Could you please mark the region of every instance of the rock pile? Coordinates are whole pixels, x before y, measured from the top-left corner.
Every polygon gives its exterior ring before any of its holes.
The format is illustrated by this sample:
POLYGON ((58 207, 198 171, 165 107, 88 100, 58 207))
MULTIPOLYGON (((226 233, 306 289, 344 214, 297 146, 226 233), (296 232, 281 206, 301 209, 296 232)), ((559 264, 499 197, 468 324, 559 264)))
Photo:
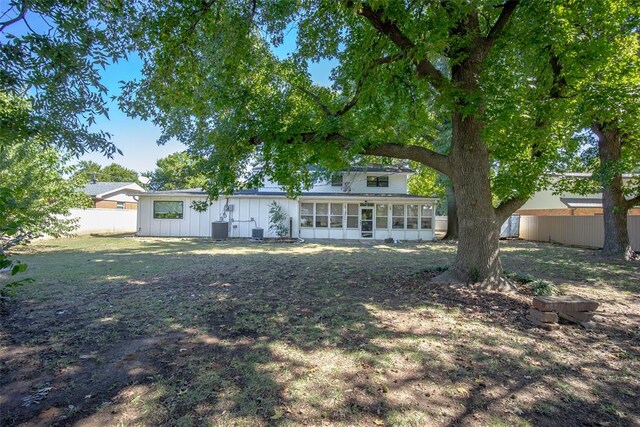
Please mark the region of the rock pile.
POLYGON ((587 329, 592 329, 595 325, 592 319, 600 303, 578 296, 572 295, 570 296, 559 296, 537 297, 533 297, 533 306, 528 312, 527 319, 538 326, 551 330, 559 327, 558 323, 559 317, 576 323, 587 329))

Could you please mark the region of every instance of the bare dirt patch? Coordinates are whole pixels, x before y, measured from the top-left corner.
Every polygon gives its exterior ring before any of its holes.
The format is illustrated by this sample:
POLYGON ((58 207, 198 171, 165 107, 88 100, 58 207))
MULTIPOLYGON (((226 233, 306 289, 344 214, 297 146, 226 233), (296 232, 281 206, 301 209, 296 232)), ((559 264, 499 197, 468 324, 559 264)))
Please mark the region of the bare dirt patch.
POLYGON ((524 318, 530 302, 530 295, 484 293, 427 284, 433 267, 447 265, 455 248, 443 243, 386 245, 335 242, 303 245, 219 243, 185 239, 140 239, 87 238, 47 242, 23 255, 37 284, 25 286, 3 320, 0 338, 1 425, 418 425, 638 425, 640 409, 640 308, 638 264, 603 262, 590 251, 509 241, 502 249, 506 269, 549 279, 566 292, 594 298, 602 303, 598 327, 588 332, 568 323, 552 333, 532 327, 524 318))

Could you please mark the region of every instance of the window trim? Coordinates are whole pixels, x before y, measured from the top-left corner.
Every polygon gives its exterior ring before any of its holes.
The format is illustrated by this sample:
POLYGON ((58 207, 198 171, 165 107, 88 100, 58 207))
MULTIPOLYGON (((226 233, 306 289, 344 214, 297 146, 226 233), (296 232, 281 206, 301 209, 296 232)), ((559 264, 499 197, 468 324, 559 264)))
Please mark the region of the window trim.
POLYGON ((163 219, 172 220, 180 220, 184 219, 184 201, 180 200, 154 200, 153 203, 153 209, 152 211, 153 219, 165 220, 163 219), (180 217, 173 218, 163 217, 158 217, 157 215, 156 208, 156 204, 159 203, 179 203, 181 208, 180 215, 180 217))
POLYGON ((387 175, 377 176, 379 175, 367 175, 366 178, 367 187, 388 188, 389 186, 389 176, 387 175))
POLYGON ((379 203, 381 204, 376 203, 375 208, 375 229, 378 230, 389 230, 389 212, 391 204, 385 203, 379 203), (385 218, 385 221, 386 225, 384 228, 380 227, 378 227, 378 219, 385 218), (383 209, 386 211, 385 215, 380 215, 378 212, 378 207, 382 206, 386 207, 383 209))
POLYGON ((332 187, 342 187, 343 185, 343 176, 340 172, 340 174, 335 174, 331 176, 331 180, 330 183, 332 187), (339 183, 338 181, 339 178, 339 183))
POLYGON ((360 211, 359 213, 360 205, 357 203, 347 203, 349 202, 345 203, 345 228, 348 230, 359 230, 359 225, 360 211), (349 205, 353 205, 356 206, 356 213, 350 215, 349 212, 349 208, 348 210, 349 205), (356 219, 356 223, 355 227, 350 227, 349 224, 349 218, 354 218, 356 219))
POLYGON ((424 204, 424 203, 419 205, 419 229, 422 230, 427 230, 434 231, 435 221, 435 205, 431 204, 424 204), (429 218, 430 220, 430 227, 428 228, 423 227, 422 225, 423 218, 429 218), (431 212, 431 215, 427 216, 423 216, 423 207, 428 206, 431 212))

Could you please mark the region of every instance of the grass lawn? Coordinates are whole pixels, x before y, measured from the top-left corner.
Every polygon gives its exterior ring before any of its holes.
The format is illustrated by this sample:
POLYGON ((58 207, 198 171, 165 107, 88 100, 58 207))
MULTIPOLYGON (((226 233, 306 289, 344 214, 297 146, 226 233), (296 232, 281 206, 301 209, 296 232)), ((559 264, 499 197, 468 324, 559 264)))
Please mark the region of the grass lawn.
POLYGON ((447 265, 453 258, 455 246, 439 243, 406 243, 395 245, 336 242, 295 244, 215 243, 199 240, 88 237, 35 243, 21 255, 36 283, 20 288, 15 301, 0 319, 0 425, 236 425, 362 425, 469 425, 507 426, 546 425, 640 425, 640 264, 605 262, 588 250, 519 242, 503 243, 502 252, 506 270, 552 280, 565 292, 591 297, 601 302, 597 329, 586 331, 568 323, 552 333, 531 327, 524 318, 531 297, 526 295, 477 294, 427 284, 427 268, 447 265))

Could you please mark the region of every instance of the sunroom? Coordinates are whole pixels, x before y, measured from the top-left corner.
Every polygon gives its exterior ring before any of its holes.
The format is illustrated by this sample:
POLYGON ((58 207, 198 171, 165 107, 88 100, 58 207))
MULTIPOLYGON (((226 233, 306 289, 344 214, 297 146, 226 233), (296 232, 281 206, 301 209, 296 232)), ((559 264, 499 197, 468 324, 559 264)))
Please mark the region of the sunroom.
POLYGON ((415 196, 408 198, 400 198, 395 196, 386 198, 382 197, 369 198, 365 200, 321 199, 300 199, 299 235, 303 238, 317 239, 321 238, 338 239, 373 239, 380 240, 391 238, 398 240, 433 240, 435 220, 434 216, 436 200, 432 198, 422 198, 415 196))

